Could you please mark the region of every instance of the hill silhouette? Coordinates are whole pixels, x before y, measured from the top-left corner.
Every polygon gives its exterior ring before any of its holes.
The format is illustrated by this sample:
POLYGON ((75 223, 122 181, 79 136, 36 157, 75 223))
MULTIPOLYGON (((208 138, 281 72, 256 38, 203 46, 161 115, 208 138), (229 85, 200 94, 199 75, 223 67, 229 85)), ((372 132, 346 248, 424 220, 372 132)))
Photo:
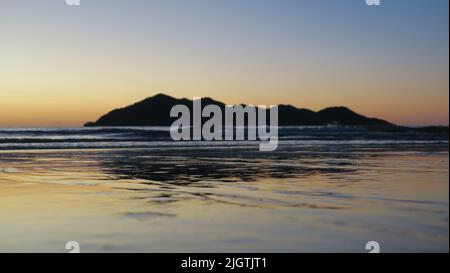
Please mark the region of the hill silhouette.
MULTIPOLYGON (((84 125, 88 127, 95 126, 170 126, 176 118, 170 118, 170 111, 172 107, 179 104, 187 106, 192 111, 192 100, 186 99, 179 99, 163 94, 158 94, 126 107, 116 109, 102 116, 96 122, 89 122, 84 125)), ((300 109, 290 105, 279 105, 279 126, 314 126, 327 125, 358 126, 385 128, 390 128, 397 126, 384 120, 366 117, 354 112, 346 107, 332 107, 316 112, 306 109, 300 109)), ((213 104, 219 106, 222 110, 227 106, 223 103, 209 98, 202 98, 202 106, 213 104)))

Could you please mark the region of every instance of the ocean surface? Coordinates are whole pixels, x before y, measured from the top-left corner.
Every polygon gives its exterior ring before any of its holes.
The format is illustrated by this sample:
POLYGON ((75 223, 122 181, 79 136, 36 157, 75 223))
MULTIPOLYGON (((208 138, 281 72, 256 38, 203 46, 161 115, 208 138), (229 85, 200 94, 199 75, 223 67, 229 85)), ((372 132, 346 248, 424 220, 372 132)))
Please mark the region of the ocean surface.
POLYGON ((259 152, 258 141, 173 142, 166 127, 129 128, 20 128, 0 129, 0 252, 66 252, 65 246, 68 241, 78 241, 82 252, 365 252, 366 241, 378 241, 382 252, 449 252, 449 171, 448 134, 408 132, 396 133, 375 132, 353 127, 281 127, 278 150, 271 152, 259 152))

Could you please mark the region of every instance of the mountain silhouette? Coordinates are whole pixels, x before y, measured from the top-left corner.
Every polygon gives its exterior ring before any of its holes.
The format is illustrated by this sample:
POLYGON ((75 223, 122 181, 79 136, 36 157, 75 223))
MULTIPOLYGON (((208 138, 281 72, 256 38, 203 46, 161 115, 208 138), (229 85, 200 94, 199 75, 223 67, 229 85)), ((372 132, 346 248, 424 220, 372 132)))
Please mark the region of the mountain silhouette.
MULTIPOLYGON (((102 116, 96 122, 89 122, 84 125, 88 127, 95 126, 170 126, 177 118, 170 117, 170 112, 172 107, 179 104, 187 106, 192 111, 192 100, 184 98, 179 99, 163 94, 158 94, 126 107, 116 109, 102 116)), ((306 109, 300 109, 290 105, 278 105, 279 126, 314 126, 329 125, 354 126, 359 126, 383 128, 396 127, 396 125, 381 119, 369 118, 354 112, 346 107, 332 107, 316 112, 306 109)), ((202 98, 202 107, 212 104, 219 106, 223 111, 226 106, 224 103, 208 98, 202 98)))

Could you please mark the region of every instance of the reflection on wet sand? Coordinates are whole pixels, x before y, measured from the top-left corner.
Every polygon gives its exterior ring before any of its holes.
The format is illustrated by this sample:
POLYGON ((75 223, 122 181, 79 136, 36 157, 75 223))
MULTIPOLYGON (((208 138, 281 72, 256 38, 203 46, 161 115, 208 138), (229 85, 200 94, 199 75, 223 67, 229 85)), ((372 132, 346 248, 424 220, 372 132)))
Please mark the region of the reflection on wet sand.
POLYGON ((356 171, 354 160, 350 156, 340 155, 325 161, 317 162, 320 158, 311 159, 311 156, 294 153, 285 154, 285 156, 263 154, 246 151, 232 153, 228 152, 218 152, 211 154, 200 151, 188 151, 183 151, 161 152, 163 151, 129 152, 119 157, 101 158, 99 165, 104 172, 112 174, 119 179, 139 179, 151 181, 166 182, 172 184, 190 184, 194 187, 196 182, 214 181, 223 182, 233 182, 244 181, 249 182, 269 178, 277 179, 292 178, 314 174, 336 174, 356 171))
POLYGON ((129 149, 18 151, 0 153, 0 218, 2 225, 0 240, 5 243, 0 250, 27 251, 58 251, 67 240, 78 240, 86 251, 358 251, 364 251, 364 243, 370 240, 381 241, 384 251, 448 251, 448 149, 446 145, 432 148, 422 145, 388 148, 384 145, 333 145, 295 146, 282 144, 276 153, 261 153, 250 147, 173 147, 165 149, 129 149))

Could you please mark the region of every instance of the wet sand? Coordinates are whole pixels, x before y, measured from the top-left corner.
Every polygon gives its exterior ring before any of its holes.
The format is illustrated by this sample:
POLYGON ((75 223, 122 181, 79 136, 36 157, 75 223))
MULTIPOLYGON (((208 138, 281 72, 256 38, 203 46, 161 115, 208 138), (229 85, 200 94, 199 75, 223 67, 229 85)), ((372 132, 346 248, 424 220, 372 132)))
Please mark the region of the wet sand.
POLYGON ((65 242, 76 240, 80 243, 82 252, 365 252, 365 243, 374 240, 380 243, 382 252, 449 252, 449 181, 448 144, 439 146, 422 144, 389 146, 363 144, 296 146, 284 141, 276 153, 257 153, 253 147, 186 147, 182 148, 47 150, 0 151, 0 252, 64 252, 65 242))

